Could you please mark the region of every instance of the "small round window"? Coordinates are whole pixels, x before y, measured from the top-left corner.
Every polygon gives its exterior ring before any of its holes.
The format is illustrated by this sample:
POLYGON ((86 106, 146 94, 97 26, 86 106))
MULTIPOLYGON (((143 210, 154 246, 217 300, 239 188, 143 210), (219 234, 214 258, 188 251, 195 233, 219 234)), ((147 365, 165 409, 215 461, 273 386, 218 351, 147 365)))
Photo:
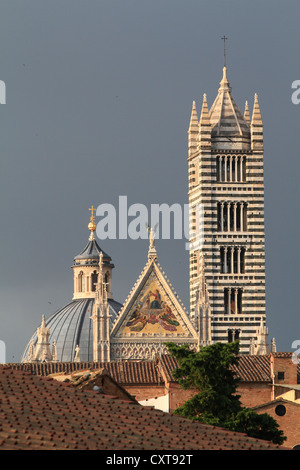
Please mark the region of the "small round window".
POLYGON ((284 405, 278 405, 277 407, 276 405, 275 412, 278 416, 284 416, 286 412, 286 409, 284 405))

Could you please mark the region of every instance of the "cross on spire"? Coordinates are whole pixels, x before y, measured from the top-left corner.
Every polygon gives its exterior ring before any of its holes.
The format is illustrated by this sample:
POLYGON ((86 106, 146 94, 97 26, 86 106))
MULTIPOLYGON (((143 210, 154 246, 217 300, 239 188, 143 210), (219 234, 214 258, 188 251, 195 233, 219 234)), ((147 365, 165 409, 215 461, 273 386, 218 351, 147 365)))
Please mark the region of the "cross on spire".
POLYGON ((225 35, 221 38, 224 42, 224 67, 226 67, 226 40, 228 40, 228 39, 225 35))
POLYGON ((91 211, 91 218, 94 219, 94 211, 96 211, 96 208, 94 208, 93 204, 90 209, 89 207, 89 211, 91 211))

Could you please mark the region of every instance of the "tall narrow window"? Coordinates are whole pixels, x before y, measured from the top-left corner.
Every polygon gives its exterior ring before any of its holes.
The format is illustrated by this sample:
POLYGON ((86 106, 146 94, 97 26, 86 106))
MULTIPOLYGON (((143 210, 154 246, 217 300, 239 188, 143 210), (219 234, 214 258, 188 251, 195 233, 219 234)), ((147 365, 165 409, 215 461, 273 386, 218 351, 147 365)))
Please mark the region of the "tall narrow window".
POLYGON ((219 183, 221 180, 221 159, 220 161, 221 157, 219 156, 217 156, 216 159, 216 179, 219 183))
POLYGON ((240 271, 243 275, 245 272, 245 248, 242 248, 240 254, 240 271))
POLYGON ((230 231, 234 231, 234 222, 235 216, 234 205, 232 204, 230 204, 230 231))
POLYGON ((233 157, 232 162, 232 181, 235 181, 233 182, 237 181, 236 176, 236 157, 233 157))
POLYGON ((244 156, 243 159, 243 168, 242 173, 244 183, 245 182, 247 178, 246 177, 246 156, 244 156))
POLYGON ((91 276, 91 291, 95 292, 96 290, 96 286, 98 278, 98 275, 96 271, 94 271, 91 276))
POLYGON ((224 247, 221 247, 220 250, 220 261, 221 269, 221 273, 225 273, 225 259, 224 254, 225 256, 224 250, 225 252, 224 247))
POLYGON ((233 271, 234 273, 238 273, 239 272, 238 269, 238 250, 239 249, 235 248, 233 254, 233 265, 234 269, 233 271))
POLYGON ((237 313, 241 314, 242 312, 242 289, 238 289, 238 297, 237 301, 238 301, 237 309, 237 313))
POLYGON ((83 272, 81 271, 78 276, 78 292, 83 292, 83 272))
POLYGON ((221 181, 226 181, 225 176, 226 171, 225 164, 225 157, 221 157, 221 181))
POLYGON ((244 206, 243 211, 244 209, 243 216, 243 231, 247 231, 247 204, 244 204, 244 206))

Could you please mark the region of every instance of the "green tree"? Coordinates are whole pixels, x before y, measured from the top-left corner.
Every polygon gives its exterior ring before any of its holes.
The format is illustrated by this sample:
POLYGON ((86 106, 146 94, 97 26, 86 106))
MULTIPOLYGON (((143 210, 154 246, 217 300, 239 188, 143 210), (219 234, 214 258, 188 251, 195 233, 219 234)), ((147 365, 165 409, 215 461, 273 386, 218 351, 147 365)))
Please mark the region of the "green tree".
POLYGON ((173 343, 166 343, 170 354, 177 359, 179 367, 173 371, 173 376, 184 389, 194 388, 199 392, 175 410, 174 414, 205 423, 226 428, 233 431, 244 432, 250 436, 271 441, 277 444, 282 444, 286 438, 274 419, 268 414, 257 414, 253 410, 243 407, 240 401, 240 396, 236 392, 239 380, 233 369, 238 363, 239 343, 238 341, 231 343, 216 343, 202 348, 197 352, 190 349, 188 345, 180 346, 173 343))

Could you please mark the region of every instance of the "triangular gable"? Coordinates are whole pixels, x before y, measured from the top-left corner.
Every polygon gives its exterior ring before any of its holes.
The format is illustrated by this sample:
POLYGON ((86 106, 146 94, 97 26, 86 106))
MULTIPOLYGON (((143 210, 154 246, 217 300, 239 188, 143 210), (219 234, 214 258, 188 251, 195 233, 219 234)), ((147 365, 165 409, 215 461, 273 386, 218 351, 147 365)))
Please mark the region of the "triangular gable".
POLYGON ((197 334, 186 313, 178 297, 167 280, 155 258, 149 260, 132 290, 117 318, 111 332, 111 337, 118 338, 144 339, 148 338, 157 339, 161 337, 166 341, 174 339, 197 340, 197 334))

